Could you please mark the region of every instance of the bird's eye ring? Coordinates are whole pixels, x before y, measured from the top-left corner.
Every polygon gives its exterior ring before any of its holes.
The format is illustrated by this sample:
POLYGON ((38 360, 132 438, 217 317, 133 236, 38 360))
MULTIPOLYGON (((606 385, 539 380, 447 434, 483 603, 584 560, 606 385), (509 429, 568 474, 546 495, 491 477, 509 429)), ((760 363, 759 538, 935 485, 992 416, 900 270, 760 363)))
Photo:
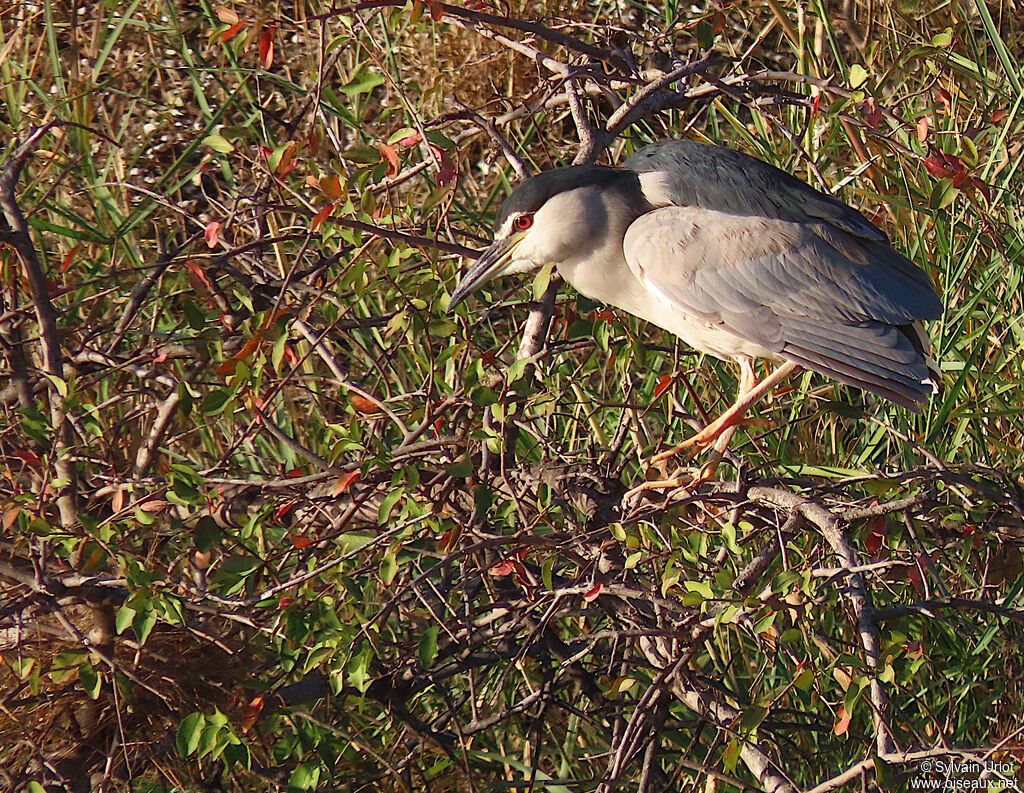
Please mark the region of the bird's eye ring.
POLYGON ((533 225, 533 218, 532 214, 524 214, 516 217, 513 223, 514 227, 518 230, 527 230, 533 225))

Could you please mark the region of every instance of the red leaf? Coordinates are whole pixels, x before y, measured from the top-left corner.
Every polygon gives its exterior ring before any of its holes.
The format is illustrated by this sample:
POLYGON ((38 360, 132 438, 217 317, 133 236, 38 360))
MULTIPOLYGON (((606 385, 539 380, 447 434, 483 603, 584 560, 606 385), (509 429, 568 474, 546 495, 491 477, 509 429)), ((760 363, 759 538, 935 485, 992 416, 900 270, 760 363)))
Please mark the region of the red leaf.
POLYGON ((936 178, 946 178, 951 176, 956 172, 950 168, 942 158, 933 155, 925 159, 923 163, 929 174, 936 178))
POLYGON ((163 511, 169 506, 169 502, 165 500, 155 499, 151 499, 137 505, 142 512, 149 513, 158 513, 163 511))
POLYGON ((939 88, 937 95, 937 100, 941 103, 946 114, 951 114, 952 110, 951 101, 951 96, 948 90, 944 88, 939 88))
POLYGON ((511 574, 515 568, 513 561, 509 560, 505 560, 489 568, 489 574, 495 577, 502 577, 511 574))
POLYGON ((214 291, 212 284, 200 266, 191 260, 187 260, 187 264, 190 274, 200 281, 210 292, 214 291))
POLYGON ((65 273, 72 262, 75 256, 82 247, 84 243, 79 243, 72 248, 65 256, 62 260, 59 272, 63 275, 65 273))
POLYGON ((37 469, 41 470, 43 466, 40 458, 32 451, 21 449, 16 449, 8 452, 8 455, 19 459, 28 465, 37 469))
POLYGON ((812 116, 817 115, 820 109, 821 99, 821 93, 815 93, 812 100, 811 108, 811 112, 812 116))
POLYGON ((438 184, 442 186, 446 185, 452 181, 457 175, 457 170, 454 163, 443 150, 436 146, 431 146, 441 161, 441 167, 437 175, 438 184))
MULTIPOLYGON (((869 532, 865 540, 865 548, 869 555, 873 556, 881 550, 884 544, 884 532, 886 523, 884 515, 878 515, 871 522, 869 532)), ((872 506, 877 505, 877 501, 872 503, 872 506)))
POLYGON ((605 308, 607 309, 601 309, 595 312, 594 316, 596 321, 603 321, 610 324, 616 320, 616 316, 613 310, 605 308))
POLYGON ((234 38, 245 26, 245 22, 240 20, 232 25, 220 35, 220 43, 224 44, 234 38))
POLYGON ((603 584, 598 583, 590 590, 584 594, 583 598, 585 602, 592 602, 597 599, 603 590, 603 584))
POLYGON ((290 345, 285 345, 284 356, 285 361, 291 366, 296 366, 299 362, 298 356, 290 345))
POLYGON ((1006 109, 998 109, 992 112, 991 119, 992 124, 997 125, 999 124, 1008 117, 1009 113, 1006 109))
POLYGON ((398 141, 399 146, 407 148, 417 144, 423 139, 419 133, 414 134, 403 138, 398 141))
POLYGON ((426 4, 430 11, 432 20, 438 23, 443 18, 444 12, 442 4, 437 0, 425 0, 426 4))
POLYGON ((377 147, 382 157, 388 164, 386 175, 390 177, 396 176, 400 169, 400 164, 397 152, 393 147, 382 143, 377 147))
POLYGON ((112 510, 116 513, 120 512, 123 509, 125 500, 125 490, 119 487, 114 494, 111 503, 112 510))
POLYGON ((260 62, 265 70, 269 70, 272 66, 274 53, 274 47, 273 38, 276 32, 276 27, 272 26, 265 29, 260 38, 259 49, 259 56, 260 62))
POLYGON ((674 379, 674 375, 665 375, 660 378, 654 394, 654 400, 657 400, 671 385, 674 379))
POLYGON ((217 247, 218 243, 218 234, 221 224, 219 221, 212 221, 207 224, 204 235, 208 247, 212 249, 217 247))
POLYGON ((360 478, 361 474, 361 470, 357 469, 339 477, 332 488, 332 495, 336 497, 349 490, 352 484, 360 478))
POLYGON ((335 204, 332 202, 316 213, 311 224, 311 230, 316 231, 324 224, 335 208, 335 204))
POLYGON ((274 522, 279 521, 288 514, 297 502, 295 500, 291 500, 279 507, 275 512, 273 518, 274 522))
POLYGON ((864 114, 865 122, 872 128, 877 128, 882 116, 882 112, 877 108, 877 103, 874 97, 868 96, 864 103, 864 114))

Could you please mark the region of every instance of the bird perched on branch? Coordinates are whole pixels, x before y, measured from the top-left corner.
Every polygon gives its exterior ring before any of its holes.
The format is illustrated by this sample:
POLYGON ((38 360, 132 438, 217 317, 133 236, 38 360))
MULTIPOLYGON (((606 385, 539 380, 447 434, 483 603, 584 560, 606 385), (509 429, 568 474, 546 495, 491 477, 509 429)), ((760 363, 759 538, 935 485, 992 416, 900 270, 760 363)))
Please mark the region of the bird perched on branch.
POLYGON ((687 140, 669 140, 644 147, 617 167, 582 165, 555 169, 526 180, 507 197, 496 219, 494 241, 464 275, 451 297, 450 309, 488 281, 502 275, 532 272, 552 262, 563 279, 587 297, 615 306, 670 331, 701 352, 740 364, 740 384, 736 401, 722 416, 686 442, 653 458, 657 463, 693 445, 714 445, 713 471, 748 407, 801 366, 918 411, 936 388, 938 372, 928 355, 929 341, 921 321, 937 318, 943 310, 929 275, 892 247, 884 233, 853 208, 758 159, 736 151, 687 140), (753 366, 757 358, 781 364, 760 383, 753 366))

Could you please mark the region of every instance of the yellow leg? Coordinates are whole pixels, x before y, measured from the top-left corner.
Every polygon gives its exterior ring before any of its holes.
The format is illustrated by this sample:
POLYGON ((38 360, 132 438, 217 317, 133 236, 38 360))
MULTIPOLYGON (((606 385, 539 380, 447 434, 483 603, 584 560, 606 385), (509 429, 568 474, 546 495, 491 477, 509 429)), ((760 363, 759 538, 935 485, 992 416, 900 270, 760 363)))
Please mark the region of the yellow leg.
POLYGON ((651 464, 660 463, 694 446, 706 446, 714 442, 714 447, 723 453, 727 447, 728 441, 719 449, 719 440, 727 430, 732 429, 727 436, 730 441, 737 424, 741 421, 747 410, 769 391, 792 374, 799 367, 794 362, 787 362, 779 367, 762 381, 758 382, 750 359, 740 359, 741 374, 740 385, 736 401, 721 416, 698 433, 672 448, 651 457, 651 464))
POLYGON ((652 457, 648 465, 654 465, 665 461, 694 446, 712 446, 709 458, 696 474, 686 473, 678 467, 671 477, 644 482, 628 491, 623 499, 627 504, 646 490, 673 490, 683 487, 691 488, 700 485, 714 476, 734 435, 738 425, 749 408, 769 391, 792 374, 799 366, 792 362, 784 363, 759 383, 750 359, 739 359, 741 374, 737 398, 731 407, 717 419, 695 435, 675 447, 652 457))

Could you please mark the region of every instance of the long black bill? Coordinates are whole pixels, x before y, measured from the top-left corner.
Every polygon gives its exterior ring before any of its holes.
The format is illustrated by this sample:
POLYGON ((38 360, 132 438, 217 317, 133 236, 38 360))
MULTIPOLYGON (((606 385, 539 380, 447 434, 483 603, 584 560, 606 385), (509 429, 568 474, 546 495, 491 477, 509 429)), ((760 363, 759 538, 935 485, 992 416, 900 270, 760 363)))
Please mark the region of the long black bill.
POLYGON ((449 313, 470 294, 488 282, 500 276, 506 268, 511 260, 511 256, 522 237, 515 233, 503 239, 494 241, 483 253, 463 276, 452 295, 450 300, 449 307, 449 313))

